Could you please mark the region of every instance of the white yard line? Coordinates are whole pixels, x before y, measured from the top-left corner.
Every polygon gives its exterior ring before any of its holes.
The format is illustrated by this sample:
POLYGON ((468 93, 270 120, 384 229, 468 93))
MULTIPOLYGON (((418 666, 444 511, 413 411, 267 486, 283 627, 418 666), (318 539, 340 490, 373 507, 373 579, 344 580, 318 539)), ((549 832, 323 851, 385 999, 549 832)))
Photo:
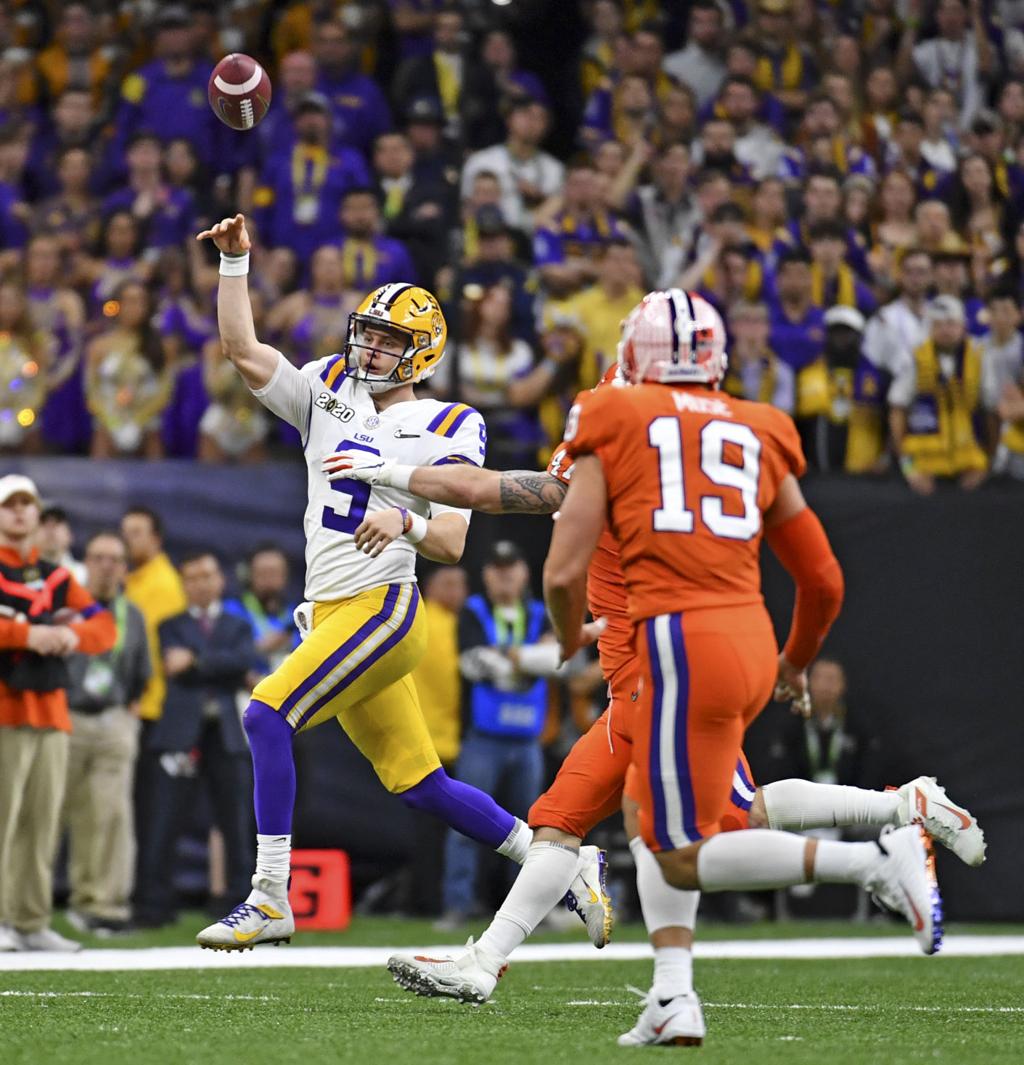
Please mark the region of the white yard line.
MULTIPOLYGON (((424 947, 265 947, 233 955, 193 947, 87 950, 74 954, 31 952, 0 953, 0 973, 37 970, 87 971, 173 970, 306 967, 325 968, 380 967, 395 953, 456 954, 463 949, 460 945, 434 946, 424 947)), ((696 959, 758 960, 887 958, 922 957, 910 935, 897 937, 740 940, 696 943, 696 959)), ((600 952, 585 944, 526 944, 515 953, 514 962, 634 960, 651 958, 647 943, 613 943, 600 952)), ((957 956, 1024 955, 1024 935, 964 935, 947 937, 940 957, 957 956)))

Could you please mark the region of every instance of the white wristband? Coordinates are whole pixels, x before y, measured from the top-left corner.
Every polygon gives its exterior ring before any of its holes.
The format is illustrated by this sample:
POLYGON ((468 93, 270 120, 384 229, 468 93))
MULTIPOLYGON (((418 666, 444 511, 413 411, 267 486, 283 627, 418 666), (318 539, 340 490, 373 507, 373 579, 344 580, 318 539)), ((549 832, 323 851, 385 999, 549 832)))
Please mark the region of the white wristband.
POLYGON ((386 472, 382 469, 382 475, 378 479, 377 483, 386 487, 391 487, 408 492, 411 475, 417 467, 404 464, 389 465, 386 472))
POLYGON ((244 276, 248 274, 249 268, 250 253, 248 251, 240 255, 227 255, 221 251, 219 272, 221 276, 244 276))
POLYGON ((422 541, 428 532, 428 523, 426 519, 420 515, 410 511, 409 516, 411 525, 409 531, 403 534, 406 539, 411 543, 416 544, 422 541))

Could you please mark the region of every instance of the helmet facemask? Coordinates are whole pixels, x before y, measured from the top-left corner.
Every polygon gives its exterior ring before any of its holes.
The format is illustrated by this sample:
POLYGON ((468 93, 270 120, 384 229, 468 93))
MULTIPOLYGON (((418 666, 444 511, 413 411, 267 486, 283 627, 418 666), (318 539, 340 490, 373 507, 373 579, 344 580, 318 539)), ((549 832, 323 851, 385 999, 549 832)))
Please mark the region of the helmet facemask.
POLYGON ((430 346, 430 334, 409 329, 372 315, 353 313, 349 315, 345 355, 347 372, 351 379, 363 385, 372 393, 381 393, 428 378, 433 372, 433 367, 416 374, 413 359, 418 352, 430 346), (397 344, 388 346, 387 350, 379 346, 380 342, 370 343, 366 337, 367 330, 392 337, 402 345, 400 353, 397 344), (376 354, 386 360, 397 359, 386 373, 374 374, 368 367, 376 354))

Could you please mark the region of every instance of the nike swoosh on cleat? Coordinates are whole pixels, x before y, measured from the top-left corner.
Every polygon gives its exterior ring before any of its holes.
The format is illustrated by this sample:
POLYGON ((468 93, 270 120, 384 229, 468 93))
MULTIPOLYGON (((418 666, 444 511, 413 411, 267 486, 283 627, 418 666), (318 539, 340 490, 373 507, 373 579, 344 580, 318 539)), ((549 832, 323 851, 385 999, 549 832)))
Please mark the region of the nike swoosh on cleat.
POLYGON ((906 889, 903 889, 905 897, 914 916, 915 922, 913 926, 915 931, 921 931, 924 927, 924 922, 918 910, 906 889))
POLYGON ((660 1035, 669 1022, 667 1021, 659 1026, 655 1026, 653 1030, 656 1035, 660 1035))
POLYGON ((437 959, 426 956, 414 956, 414 960, 424 962, 435 964, 445 964, 453 959, 437 959))
POLYGON ((937 803, 937 805, 947 810, 958 818, 964 830, 971 828, 971 820, 960 811, 945 804, 937 803))
POLYGON ((234 933, 235 940, 240 943, 248 943, 261 933, 262 928, 250 932, 244 933, 236 930, 234 933))

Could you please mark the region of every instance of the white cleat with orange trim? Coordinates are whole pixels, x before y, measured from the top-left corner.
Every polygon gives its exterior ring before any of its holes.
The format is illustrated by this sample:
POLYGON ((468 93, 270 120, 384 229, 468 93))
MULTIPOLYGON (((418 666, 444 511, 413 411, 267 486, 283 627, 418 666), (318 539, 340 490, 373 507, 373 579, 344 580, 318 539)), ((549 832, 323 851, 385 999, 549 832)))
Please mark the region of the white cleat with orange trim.
POLYGON ((479 955, 480 949, 470 936, 464 953, 455 958, 449 957, 435 958, 425 955, 394 955, 387 961, 387 967, 396 983, 404 989, 425 997, 449 997, 464 1003, 482 1005, 488 1001, 496 984, 507 968, 507 964, 501 964, 494 973, 495 964, 488 965, 479 955))
POLYGON ((930 836, 955 853, 962 861, 971 866, 978 866, 985 861, 986 844, 983 832, 974 816, 966 809, 953 802, 934 777, 920 776, 896 789, 900 797, 898 816, 900 825, 920 824, 930 836))
POLYGON ((930 955, 939 951, 942 941, 942 904, 936 877, 930 838, 920 825, 911 824, 900 828, 886 827, 877 842, 881 855, 866 873, 862 885, 884 907, 900 914, 906 918, 922 951, 930 955))
POLYGON ((240 951, 249 950, 258 945, 288 943, 295 930, 294 918, 286 895, 269 882, 254 875, 252 881, 253 889, 246 901, 238 905, 225 917, 204 929, 195 937, 199 946, 209 949, 228 951, 240 951))
POLYGON ((636 989, 629 988, 645 999, 645 1005, 634 1028, 619 1036, 617 1042, 619 1046, 669 1045, 684 1046, 702 1046, 706 1031, 700 999, 694 990, 667 1000, 658 1000, 653 989, 645 995, 636 989))

